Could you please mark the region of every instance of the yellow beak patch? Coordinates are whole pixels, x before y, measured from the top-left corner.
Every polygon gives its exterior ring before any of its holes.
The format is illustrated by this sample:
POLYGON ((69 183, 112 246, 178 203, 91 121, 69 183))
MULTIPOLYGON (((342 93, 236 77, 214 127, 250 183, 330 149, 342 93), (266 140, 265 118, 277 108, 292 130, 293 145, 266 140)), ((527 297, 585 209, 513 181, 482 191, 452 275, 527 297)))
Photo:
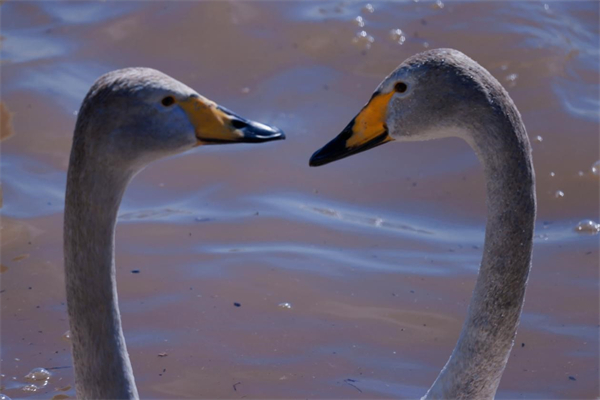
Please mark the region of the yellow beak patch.
MULTIPOLYGON (((346 146, 350 148, 359 147, 373 140, 386 131, 385 123, 387 107, 393 95, 394 91, 384 94, 376 94, 354 119, 354 124, 352 128, 352 135, 346 140, 346 146)), ((385 142, 392 140, 389 135, 385 142)))
POLYGON ((309 162, 310 166, 319 166, 327 164, 370 149, 393 140, 391 136, 389 136, 386 124, 386 115, 388 104, 395 92, 389 93, 376 93, 369 102, 339 135, 313 154, 309 162))
POLYGON ((200 142, 223 142, 236 141, 242 139, 243 134, 232 125, 230 117, 218 107, 216 103, 200 96, 196 97, 195 96, 186 99, 178 103, 182 108, 195 128, 196 136, 200 142))

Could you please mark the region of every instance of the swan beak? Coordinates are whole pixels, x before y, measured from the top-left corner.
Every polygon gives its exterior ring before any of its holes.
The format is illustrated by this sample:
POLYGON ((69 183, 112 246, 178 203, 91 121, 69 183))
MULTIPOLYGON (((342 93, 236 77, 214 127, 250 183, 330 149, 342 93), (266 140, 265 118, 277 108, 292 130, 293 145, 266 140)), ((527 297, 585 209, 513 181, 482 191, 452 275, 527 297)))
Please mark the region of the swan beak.
POLYGON ((370 149, 393 140, 393 139, 388 133, 388 129, 385 123, 387 110, 387 106, 394 92, 386 94, 375 93, 369 102, 338 136, 314 153, 310 159, 309 165, 314 167, 323 165, 370 149))
POLYGON ((241 143, 257 143, 285 139, 285 134, 280 129, 257 122, 248 120, 221 106, 203 97, 194 95, 187 99, 179 102, 179 104, 185 112, 195 128, 196 136, 198 140, 198 145, 212 144, 241 143))

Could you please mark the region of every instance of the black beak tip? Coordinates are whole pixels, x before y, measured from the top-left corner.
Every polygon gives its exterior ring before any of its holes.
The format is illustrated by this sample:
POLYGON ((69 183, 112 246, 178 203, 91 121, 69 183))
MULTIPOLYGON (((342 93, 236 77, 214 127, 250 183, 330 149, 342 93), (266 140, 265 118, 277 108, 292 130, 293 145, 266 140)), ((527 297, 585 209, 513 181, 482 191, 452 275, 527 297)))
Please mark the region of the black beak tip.
POLYGON ((246 119, 236 114, 230 110, 222 106, 217 106, 219 109, 230 117, 232 127, 242 132, 243 138, 237 141, 249 143, 258 143, 279 140, 284 140, 286 137, 285 133, 277 127, 246 119))
POLYGON ((264 141, 268 141, 285 140, 286 136, 284 132, 278 128, 270 126, 270 127, 272 131, 267 134, 263 135, 257 135, 264 141))
POLYGON ((244 136, 243 141, 246 142, 256 142, 256 143, 280 140, 285 140, 286 136, 284 132, 280 129, 276 127, 257 123, 253 122, 254 123, 249 123, 245 128, 240 129, 244 136))
POLYGON ((309 166, 312 167, 316 167, 321 166, 327 163, 328 161, 320 154, 322 150, 317 150, 311 157, 309 161, 309 166))
POLYGON ((286 138, 286 137, 285 133, 281 130, 277 128, 275 128, 275 129, 277 133, 274 135, 273 140, 285 140, 286 138))
POLYGON ((353 120, 346 129, 335 138, 313 154, 309 161, 309 166, 314 167, 321 166, 333 162, 378 146, 385 143, 389 140, 387 129, 374 138, 360 145, 349 147, 347 144, 348 139, 352 133, 351 128, 354 122, 353 120))

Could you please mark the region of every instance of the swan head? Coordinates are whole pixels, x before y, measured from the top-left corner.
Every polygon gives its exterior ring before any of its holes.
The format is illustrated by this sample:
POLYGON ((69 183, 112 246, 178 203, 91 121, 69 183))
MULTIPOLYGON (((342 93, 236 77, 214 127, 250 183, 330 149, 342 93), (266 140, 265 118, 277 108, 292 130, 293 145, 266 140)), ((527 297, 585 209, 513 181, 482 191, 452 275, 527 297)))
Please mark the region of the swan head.
POLYGON ((310 166, 320 166, 372 148, 391 141, 419 141, 458 135, 469 141, 472 133, 493 114, 488 111, 495 108, 489 85, 501 87, 499 83, 481 66, 459 51, 451 49, 437 49, 418 54, 406 60, 379 85, 369 101, 356 116, 337 137, 313 154, 309 162, 310 166))
POLYGON ((253 143, 284 139, 284 133, 277 128, 243 118, 205 98, 184 84, 156 70, 148 68, 128 68, 110 72, 100 77, 90 89, 81 107, 75 129, 74 146, 82 146, 87 157, 96 155, 103 158, 103 165, 112 165, 118 168, 129 166, 138 169, 154 160, 202 145, 242 142, 253 143))

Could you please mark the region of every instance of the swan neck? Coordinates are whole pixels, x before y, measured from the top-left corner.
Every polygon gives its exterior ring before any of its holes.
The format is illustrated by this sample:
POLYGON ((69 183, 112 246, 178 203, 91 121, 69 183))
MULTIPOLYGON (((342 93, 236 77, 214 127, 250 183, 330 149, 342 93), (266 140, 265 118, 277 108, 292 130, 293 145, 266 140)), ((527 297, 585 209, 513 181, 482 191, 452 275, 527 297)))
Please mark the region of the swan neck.
POLYGON ((482 261, 466 319, 456 346, 449 360, 425 398, 466 398, 491 399, 495 396, 502 374, 507 363, 519 323, 531 261, 536 204, 535 195, 535 180, 530 147, 525 128, 514 105, 501 121, 482 128, 469 141, 483 164, 486 181, 486 199, 488 212, 482 261))
POLYGON ((114 259, 114 243, 115 225, 120 201, 131 176, 113 170, 99 168, 102 164, 85 158, 83 148, 75 141, 68 172, 65 211, 64 244, 66 291, 78 398, 134 399, 138 397, 122 330, 118 303, 114 259))

